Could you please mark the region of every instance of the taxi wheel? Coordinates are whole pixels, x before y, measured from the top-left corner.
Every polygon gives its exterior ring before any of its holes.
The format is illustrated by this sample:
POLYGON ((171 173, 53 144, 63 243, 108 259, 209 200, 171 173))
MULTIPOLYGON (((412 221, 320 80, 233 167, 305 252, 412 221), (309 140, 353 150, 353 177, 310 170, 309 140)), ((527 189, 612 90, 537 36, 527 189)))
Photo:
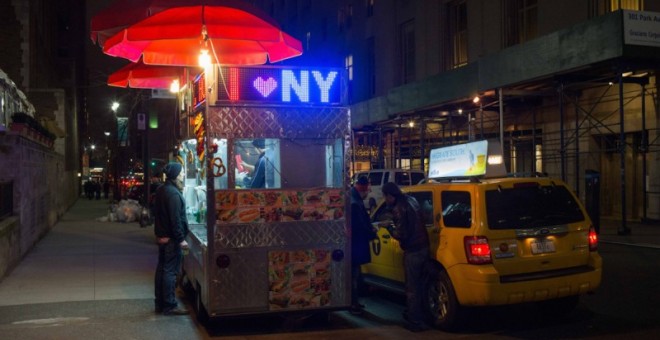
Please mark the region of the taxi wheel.
POLYGON ((461 328, 465 320, 465 308, 458 303, 452 282, 445 271, 441 270, 428 281, 426 292, 427 292, 426 303, 425 305, 428 319, 432 325, 446 331, 453 331, 461 328))

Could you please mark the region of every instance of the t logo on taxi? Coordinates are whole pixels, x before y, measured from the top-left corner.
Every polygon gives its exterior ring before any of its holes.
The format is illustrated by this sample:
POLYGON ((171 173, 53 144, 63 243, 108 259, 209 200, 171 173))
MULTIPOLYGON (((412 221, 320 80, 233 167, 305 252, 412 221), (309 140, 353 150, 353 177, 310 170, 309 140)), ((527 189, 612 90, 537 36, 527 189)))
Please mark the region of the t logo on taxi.
POLYGON ((332 105, 341 104, 341 85, 339 79, 340 71, 336 69, 322 68, 309 69, 276 67, 221 67, 218 77, 218 101, 241 102, 255 102, 285 104, 332 105))

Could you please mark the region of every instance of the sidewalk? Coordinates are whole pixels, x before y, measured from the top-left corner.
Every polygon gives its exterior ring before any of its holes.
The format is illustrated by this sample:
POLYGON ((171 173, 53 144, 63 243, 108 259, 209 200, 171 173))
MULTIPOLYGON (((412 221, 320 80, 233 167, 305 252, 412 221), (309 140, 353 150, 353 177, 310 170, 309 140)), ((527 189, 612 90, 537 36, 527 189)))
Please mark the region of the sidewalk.
POLYGON ((630 235, 619 235, 618 232, 621 227, 621 220, 618 220, 606 218, 601 218, 600 225, 599 241, 602 243, 618 244, 641 247, 646 247, 660 249, 660 223, 649 223, 633 222, 627 221, 626 226, 630 231, 630 235))
POLYGON ((0 282, 0 339, 204 339, 204 332, 199 329, 192 316, 171 317, 154 314, 153 283, 158 251, 153 237, 153 227, 141 228, 137 222, 127 223, 99 222, 97 218, 107 215, 109 204, 107 199, 91 200, 81 197, 44 238, 40 240, 12 272, 0 282))

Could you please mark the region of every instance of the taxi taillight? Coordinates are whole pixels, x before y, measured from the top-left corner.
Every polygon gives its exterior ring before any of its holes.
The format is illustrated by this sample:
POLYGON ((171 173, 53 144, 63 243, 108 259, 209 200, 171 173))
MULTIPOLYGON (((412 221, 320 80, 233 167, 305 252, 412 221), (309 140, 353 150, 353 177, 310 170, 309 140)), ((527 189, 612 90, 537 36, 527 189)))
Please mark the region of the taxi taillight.
POLYGON ((488 243, 488 239, 484 236, 465 236, 464 239, 464 243, 467 260, 469 264, 488 264, 492 263, 490 247, 488 243))
POLYGON ((590 251, 597 251, 598 247, 598 236, 596 232, 594 227, 592 226, 589 231, 588 235, 588 239, 589 247, 590 251))

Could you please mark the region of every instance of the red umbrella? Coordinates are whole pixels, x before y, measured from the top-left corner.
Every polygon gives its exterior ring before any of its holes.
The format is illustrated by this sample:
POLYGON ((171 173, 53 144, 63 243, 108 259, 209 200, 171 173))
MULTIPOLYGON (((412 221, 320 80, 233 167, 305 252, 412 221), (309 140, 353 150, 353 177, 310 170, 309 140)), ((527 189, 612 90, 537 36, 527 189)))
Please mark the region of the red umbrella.
POLYGON ((128 64, 110 75, 107 82, 109 86, 154 89, 169 89, 173 81, 178 80, 180 85, 186 83, 185 78, 185 74, 193 73, 193 76, 202 71, 198 70, 192 70, 192 72, 183 67, 148 65, 139 62, 128 64))
POLYGON ((160 12, 124 29, 107 39, 103 47, 104 53, 128 59, 135 62, 141 58, 145 64, 189 66, 197 66, 200 50, 208 48, 217 63, 228 65, 253 65, 264 64, 268 61, 275 62, 297 56, 302 54, 302 43, 285 33, 269 18, 243 9, 229 6, 215 6, 197 5, 171 8, 160 12))
MULTIPOLYGON (((271 19, 258 8, 247 3, 237 0, 116 0, 109 6, 100 11, 93 16, 91 20, 90 30, 92 41, 102 46, 108 38, 125 28, 149 17, 164 10, 182 6, 205 5, 212 5, 217 6, 222 5, 244 10, 255 14, 266 19, 271 19)), ((273 21, 273 25, 278 25, 273 21)))

